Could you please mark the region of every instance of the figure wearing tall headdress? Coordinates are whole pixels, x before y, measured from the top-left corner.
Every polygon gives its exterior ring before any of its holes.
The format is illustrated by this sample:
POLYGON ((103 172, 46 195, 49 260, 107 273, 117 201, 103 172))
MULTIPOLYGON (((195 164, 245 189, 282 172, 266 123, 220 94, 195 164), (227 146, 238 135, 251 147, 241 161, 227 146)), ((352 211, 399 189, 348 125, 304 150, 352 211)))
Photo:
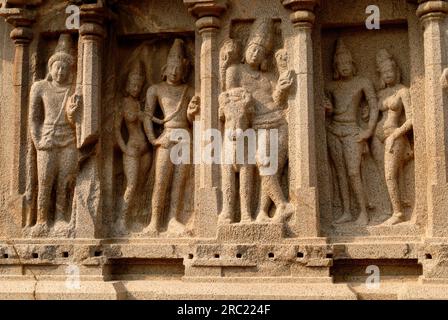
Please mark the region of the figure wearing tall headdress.
MULTIPOLYGON (((67 226, 68 215, 71 211, 72 193, 78 167, 78 151, 76 147, 76 114, 77 104, 73 102, 74 88, 73 74, 74 58, 72 54, 73 46, 71 36, 65 34, 60 36, 55 52, 48 61, 48 76, 43 80, 35 82, 32 86, 30 96, 30 114, 29 119, 31 139, 36 151, 37 200, 36 217, 27 217, 27 227, 33 226, 32 235, 47 235, 52 225, 55 232, 62 232, 67 226)), ((35 190, 34 186, 29 185, 27 190, 35 190)), ((29 178, 30 184, 33 184, 32 174, 29 178)))
POLYGON ((361 168, 362 156, 366 147, 366 142, 373 134, 378 116, 378 112, 376 95, 372 82, 366 78, 358 76, 352 56, 349 50, 342 41, 338 39, 334 56, 334 80, 327 85, 326 92, 328 100, 326 104, 330 121, 327 126, 327 139, 330 156, 335 168, 338 185, 343 207, 343 214, 335 223, 345 223, 353 220, 352 214, 350 210, 350 186, 353 191, 359 208, 359 213, 356 223, 360 225, 366 225, 369 221, 366 198, 361 177, 361 168), (367 129, 362 129, 358 122, 361 112, 361 106, 364 99, 368 102, 369 110, 369 122, 367 129))
POLYGON ((401 72, 396 62, 391 54, 387 50, 383 49, 377 53, 376 64, 380 80, 380 89, 378 93, 379 102, 378 105, 382 115, 376 127, 375 134, 372 140, 372 154, 380 170, 384 175, 393 211, 391 216, 383 225, 394 225, 407 220, 403 211, 403 206, 399 184, 400 173, 403 176, 403 168, 406 162, 410 160, 413 156, 413 152, 409 141, 406 135, 413 127, 413 120, 412 103, 409 88, 401 84, 401 72))
MULTIPOLYGON (((261 196, 257 218, 258 222, 270 222, 269 212, 272 202, 276 205, 276 212, 273 219, 274 222, 283 222, 293 213, 293 208, 284 194, 280 182, 280 178, 288 157, 288 140, 287 107, 286 100, 293 82, 293 72, 280 70, 280 78, 269 69, 268 59, 272 57, 272 53, 274 46, 274 29, 273 20, 268 18, 258 18, 253 24, 245 50, 242 64, 231 65, 226 73, 226 90, 242 87, 251 94, 254 102, 255 113, 252 123, 252 128, 259 132, 266 130, 267 135, 262 148, 258 148, 256 157, 258 170, 261 177, 261 196), (269 140, 271 129, 277 130, 278 134, 278 149, 274 151, 277 156, 277 167, 271 172, 274 165, 272 162, 274 154, 269 159, 260 149, 269 150, 273 143, 269 140)), ((223 211, 220 216, 220 223, 232 223, 231 212, 223 211)), ((250 220, 251 214, 247 205, 242 208, 248 208, 241 214, 246 220, 250 220)))
POLYGON ((176 234, 184 233, 185 227, 178 218, 183 202, 184 189, 190 168, 187 164, 174 164, 170 157, 171 149, 179 143, 173 139, 179 129, 191 131, 191 124, 199 110, 199 98, 193 96, 194 90, 186 83, 189 73, 189 63, 185 53, 184 41, 176 38, 169 52, 166 64, 163 68, 163 81, 149 88, 146 95, 146 102, 144 122, 145 131, 148 139, 155 149, 155 179, 152 200, 152 214, 150 223, 143 233, 156 236, 162 229, 161 224, 165 207, 165 200, 169 194, 168 223, 168 232, 176 234), (154 123, 164 126, 163 131, 157 138, 154 129, 154 123), (154 114, 158 104, 164 115, 163 119, 156 118, 154 114))

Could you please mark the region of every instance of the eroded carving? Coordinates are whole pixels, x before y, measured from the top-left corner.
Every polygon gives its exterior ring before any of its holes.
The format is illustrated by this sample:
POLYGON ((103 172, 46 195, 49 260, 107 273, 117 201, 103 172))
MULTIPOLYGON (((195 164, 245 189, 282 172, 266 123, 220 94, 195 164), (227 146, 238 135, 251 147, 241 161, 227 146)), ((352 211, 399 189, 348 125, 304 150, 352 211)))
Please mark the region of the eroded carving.
POLYGON ((121 102, 120 108, 115 117, 114 131, 116 140, 123 154, 123 167, 126 180, 126 189, 123 198, 123 202, 121 212, 116 224, 116 231, 120 233, 126 233, 127 227, 127 223, 134 217, 137 193, 142 190, 150 168, 152 163, 152 154, 143 126, 143 115, 140 98, 146 79, 146 75, 144 65, 139 59, 133 62, 128 74, 123 96, 121 102), (127 141, 123 138, 122 127, 123 123, 127 130, 127 141))
MULTIPOLYGON (((283 192, 280 182, 280 178, 288 158, 288 126, 286 118, 287 103, 285 99, 288 95, 294 79, 291 71, 283 71, 286 53, 282 51, 278 56, 282 60, 279 65, 280 78, 276 76, 274 72, 268 68, 268 59, 273 49, 274 43, 273 20, 266 18, 261 18, 256 20, 252 26, 249 38, 245 49, 243 62, 238 64, 234 63, 227 69, 225 89, 229 90, 236 88, 243 88, 252 95, 255 109, 255 113, 251 126, 257 133, 261 130, 278 130, 278 149, 275 147, 278 158, 278 166, 275 174, 263 174, 265 168, 269 167, 270 161, 259 149, 269 150, 271 145, 268 134, 264 142, 258 142, 256 158, 257 166, 261 179, 261 194, 257 218, 257 222, 270 222, 269 213, 272 201, 276 207, 276 212, 273 219, 274 222, 283 222, 293 213, 293 206, 288 201, 283 192)), ((245 211, 243 215, 249 215, 245 211)))
POLYGON ((31 166, 36 169, 29 178, 28 187, 28 198, 33 201, 33 193, 37 188, 36 211, 30 210, 26 223, 25 234, 30 229, 32 236, 47 236, 51 230, 51 235, 57 235, 68 236, 70 229, 68 223, 70 217, 73 192, 78 166, 78 151, 76 147, 76 112, 79 107, 80 102, 74 94, 75 89, 72 74, 74 63, 74 58, 71 53, 73 45, 70 35, 61 35, 55 52, 48 61, 48 67, 49 73, 45 79, 34 83, 31 89, 30 100, 30 115, 29 119, 31 139, 35 149, 35 158, 31 160, 31 166))
POLYGON ((405 217, 402 208, 402 203, 399 182, 399 177, 406 162, 413 158, 413 152, 406 134, 413 128, 412 104, 409 89, 401 83, 401 79, 399 67, 393 57, 387 50, 383 49, 378 52, 376 59, 376 63, 380 78, 380 89, 378 93, 379 103, 378 103, 382 116, 376 127, 375 133, 372 140, 372 153, 379 167, 385 168, 381 170, 384 175, 393 211, 392 217, 385 221, 383 225, 394 225, 404 221, 405 217))
POLYGON ((222 93, 219 98, 220 106, 219 112, 220 118, 225 124, 225 133, 223 142, 222 173, 223 208, 219 218, 219 223, 224 224, 234 222, 234 217, 236 198, 236 174, 239 174, 240 184, 239 194, 241 211, 241 223, 248 223, 252 221, 251 206, 251 196, 254 192, 253 187, 253 181, 255 170, 255 166, 249 163, 249 152, 245 152, 243 162, 236 161, 238 142, 244 139, 243 132, 251 127, 254 114, 254 102, 250 93, 243 88, 234 88, 222 93), (227 158, 230 153, 231 159, 227 158))
POLYGON ((330 156, 336 172, 336 177, 343 208, 343 214, 334 223, 339 224, 353 221, 350 205, 350 187, 353 191, 359 208, 359 214, 355 224, 366 225, 369 221, 366 197, 361 176, 361 165, 363 153, 367 151, 367 141, 373 134, 378 116, 377 100, 375 90, 370 80, 357 75, 356 68, 351 53, 342 40, 338 40, 334 57, 334 80, 327 85, 326 92, 327 99, 325 103, 330 120, 327 126, 327 139, 330 156), (366 116, 362 114, 362 103, 365 98, 368 104, 369 119, 367 128, 361 128, 360 119, 366 116))
POLYGON ((199 98, 194 96, 194 90, 186 83, 190 64, 185 54, 184 42, 180 39, 176 39, 169 52, 166 64, 163 68, 163 82, 152 86, 147 90, 144 123, 145 131, 148 139, 155 149, 155 176, 152 200, 152 214, 150 223, 142 233, 150 235, 157 235, 162 229, 161 223, 163 216, 168 193, 169 195, 168 222, 168 232, 179 235, 186 233, 185 226, 177 220, 179 212, 182 208, 184 189, 190 168, 189 164, 175 164, 170 157, 171 150, 179 141, 173 139, 175 132, 179 129, 191 132, 191 124, 199 110, 199 98), (157 138, 154 129, 154 122, 163 126, 163 132, 157 138), (155 109, 159 105, 165 117, 161 120, 155 116, 155 109))

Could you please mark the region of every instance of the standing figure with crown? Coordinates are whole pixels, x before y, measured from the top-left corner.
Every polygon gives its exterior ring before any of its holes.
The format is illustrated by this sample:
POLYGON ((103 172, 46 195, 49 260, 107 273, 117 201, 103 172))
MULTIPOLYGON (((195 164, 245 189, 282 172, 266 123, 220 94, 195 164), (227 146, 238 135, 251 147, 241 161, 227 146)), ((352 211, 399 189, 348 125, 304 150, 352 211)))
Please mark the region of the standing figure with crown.
POLYGON ((372 153, 377 163, 384 175, 393 211, 392 216, 382 225, 394 225, 405 221, 405 215, 402 209, 402 205, 401 194, 399 184, 399 173, 403 174, 403 167, 406 162, 413 158, 413 152, 409 140, 406 135, 413 127, 413 117, 411 97, 409 88, 401 83, 401 72, 396 62, 390 53, 386 49, 382 49, 377 54, 376 60, 377 70, 380 76, 380 89, 378 93, 379 101, 379 108, 382 116, 376 127, 375 134, 372 140, 372 153))
POLYGON ((186 83, 189 73, 189 62, 185 55, 184 41, 176 38, 168 54, 166 65, 162 69, 163 82, 149 87, 146 96, 146 102, 144 126, 148 140, 155 148, 155 177, 152 198, 152 214, 150 223, 142 233, 154 236, 160 233, 167 196, 169 194, 168 230, 169 234, 182 235, 185 231, 185 226, 177 219, 182 208, 185 185, 190 169, 189 164, 174 164, 170 156, 172 148, 179 142, 173 139, 175 134, 181 130, 189 132, 191 137, 191 124, 199 110, 199 98, 193 95, 195 90, 186 83), (163 126, 163 131, 160 136, 156 137, 154 129, 154 123, 163 126), (163 113, 165 119, 158 119, 154 114, 158 105, 163 113))
POLYGON ((365 194, 361 176, 361 164, 364 151, 367 146, 366 141, 373 135, 378 117, 378 111, 376 94, 372 83, 369 79, 358 76, 351 53, 342 41, 338 40, 334 57, 334 80, 327 85, 326 92, 327 97, 326 110, 330 117, 330 121, 327 127, 327 137, 330 156, 334 165, 343 207, 343 215, 334 223, 338 224, 353 221, 352 214, 350 210, 350 186, 354 193, 359 209, 359 214, 355 224, 367 225, 369 221, 365 194), (369 122, 367 129, 362 129, 358 122, 362 110, 361 105, 365 98, 369 107, 369 122))
POLYGON ((142 61, 137 59, 130 66, 119 110, 115 117, 114 132, 118 145, 123 153, 123 166, 126 179, 126 189, 123 198, 123 203, 121 213, 117 221, 116 228, 119 233, 126 233, 127 227, 127 223, 134 210, 139 189, 143 186, 144 180, 147 176, 152 162, 150 149, 143 126, 142 117, 141 103, 140 99, 146 79, 145 69, 142 61), (122 126, 124 122, 127 130, 127 140, 126 143, 122 133, 122 126))
MULTIPOLYGON (((261 178, 261 194, 257 222, 270 222, 269 212, 272 202, 276 205, 276 211, 273 222, 282 223, 293 213, 293 208, 284 195, 280 182, 280 178, 287 161, 288 155, 287 97, 294 80, 292 71, 279 71, 280 76, 276 77, 275 73, 269 70, 268 58, 272 53, 274 45, 274 29, 273 20, 268 18, 259 18, 253 23, 243 58, 243 63, 230 66, 226 73, 226 86, 227 90, 241 87, 245 89, 252 95, 255 105, 255 116, 252 122, 253 130, 264 130, 268 133, 272 130, 278 130, 278 150, 276 150, 278 157, 278 165, 275 174, 264 174, 265 169, 271 165, 268 159, 263 158, 258 149, 256 154, 257 165, 261 178)), ((220 223, 230 223, 230 212, 223 212, 220 217, 220 223)), ((265 143, 266 150, 270 149, 269 133, 265 143)), ((245 218, 250 217, 250 213, 244 212, 245 218)))
MULTIPOLYGON (((55 52, 48 61, 48 74, 45 79, 34 83, 31 88, 29 113, 30 136, 35 149, 35 163, 37 182, 37 212, 36 217, 27 217, 27 227, 34 225, 31 231, 32 236, 45 236, 52 230, 52 235, 66 235, 68 229, 67 216, 71 211, 71 206, 74 184, 76 178, 78 166, 78 151, 76 147, 76 111, 79 104, 74 100, 74 83, 72 75, 74 63, 72 53, 73 43, 70 35, 62 34, 60 38, 55 52)), ((28 190, 34 190, 36 186, 28 186, 28 190)), ((33 177, 29 177, 29 183, 33 183, 33 177)))

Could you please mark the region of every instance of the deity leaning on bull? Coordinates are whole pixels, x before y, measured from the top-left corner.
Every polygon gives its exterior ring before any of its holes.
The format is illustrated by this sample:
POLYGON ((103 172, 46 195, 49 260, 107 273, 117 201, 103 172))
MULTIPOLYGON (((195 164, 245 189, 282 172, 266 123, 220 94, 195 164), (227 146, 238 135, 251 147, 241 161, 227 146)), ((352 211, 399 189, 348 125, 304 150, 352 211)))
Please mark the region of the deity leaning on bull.
MULTIPOLYGON (((254 114, 241 113, 240 117, 250 115, 250 127, 257 131, 266 130, 267 137, 262 148, 258 145, 256 157, 257 166, 261 179, 261 195, 258 213, 257 222, 270 222, 269 213, 272 201, 276 207, 276 212, 272 220, 277 223, 284 222, 293 212, 293 206, 288 201, 282 190, 280 179, 288 157, 288 126, 286 118, 287 105, 286 100, 293 82, 293 75, 291 71, 283 71, 287 57, 286 52, 282 51, 278 56, 281 62, 279 66, 279 77, 268 70, 268 58, 272 52, 274 45, 274 39, 273 20, 259 18, 254 23, 245 49, 243 63, 232 63, 225 72, 225 86, 221 86, 231 93, 235 88, 240 88, 249 94, 253 102, 254 114), (270 165, 270 160, 263 156, 261 149, 269 150, 272 143, 269 139, 271 129, 278 130, 277 152, 278 158, 278 166, 275 174, 266 174, 266 170, 270 165)), ((220 215, 219 222, 223 224, 234 222, 233 213, 234 207, 233 184, 233 180, 223 180, 224 201, 223 210, 220 215)), ((251 220, 251 215, 248 203, 243 198, 242 209, 242 221, 247 222, 251 220)), ((253 190, 249 190, 250 186, 243 186, 244 193, 253 194, 253 190)), ((234 110, 233 117, 237 117, 238 110, 234 110)), ((225 57, 235 56, 226 52, 225 57)), ((234 91, 230 98, 235 98, 234 91)), ((241 97, 246 97, 246 94, 241 94, 241 97)), ((228 121, 229 115, 226 115, 226 121, 228 121)), ((224 109, 229 113, 229 108, 224 109)))

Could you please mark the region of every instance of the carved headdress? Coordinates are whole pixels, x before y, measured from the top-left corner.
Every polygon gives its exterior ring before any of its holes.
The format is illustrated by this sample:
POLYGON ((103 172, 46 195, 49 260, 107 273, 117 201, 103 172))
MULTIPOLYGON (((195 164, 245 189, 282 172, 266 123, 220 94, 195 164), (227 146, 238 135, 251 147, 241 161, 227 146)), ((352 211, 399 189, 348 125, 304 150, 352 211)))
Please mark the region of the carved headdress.
MULTIPOLYGON (((383 70, 390 68, 391 68, 395 69, 396 75, 396 81, 399 82, 401 81, 401 73, 399 68, 396 62, 391 54, 385 49, 380 49, 382 50, 379 50, 376 56, 376 62, 377 70, 380 74, 383 70)), ((380 78, 380 87, 385 89, 386 85, 381 77, 380 78)))
POLYGON ((334 56, 334 60, 338 60, 336 59, 341 55, 346 55, 350 57, 352 60, 352 56, 350 51, 345 44, 342 39, 338 39, 336 44, 336 48, 334 56))
POLYGON ((171 63, 169 62, 176 63, 182 62, 185 60, 185 56, 184 41, 180 39, 175 39, 175 40, 172 46, 169 51, 167 59, 167 63, 171 63))
POLYGON ((352 55, 350 51, 343 41, 342 39, 338 39, 336 43, 336 48, 335 50, 333 62, 334 76, 333 76, 335 80, 339 80, 340 79, 340 75, 338 69, 337 62, 340 56, 348 56, 350 59, 352 63, 353 69, 353 75, 357 75, 357 69, 355 63, 354 63, 352 55))
POLYGON ((132 77, 137 77, 141 79, 146 79, 145 67, 143 63, 140 59, 136 59, 138 60, 133 61, 129 69, 129 77, 134 76, 132 77))
POLYGON ((56 61, 61 61, 66 62, 71 68, 74 64, 74 58, 72 54, 73 44, 72 37, 68 34, 62 34, 59 38, 57 46, 55 50, 55 52, 50 58, 48 62, 49 69, 56 61))
POLYGON ((378 51, 376 58, 376 62, 377 68, 379 72, 384 68, 389 66, 393 66, 396 67, 396 64, 391 54, 385 49, 382 49, 378 51))
POLYGON ((164 66, 162 70, 163 80, 166 80, 166 76, 165 74, 166 68, 168 64, 179 64, 183 65, 184 69, 184 77, 183 81, 186 82, 188 76, 188 72, 189 62, 186 56, 185 49, 185 44, 183 40, 181 39, 175 39, 175 40, 172 46, 169 51, 167 58, 167 62, 165 66, 164 66))
POLYGON ((248 47, 255 44, 264 47, 269 53, 273 48, 274 43, 273 26, 273 20, 269 18, 259 18, 253 23, 247 46, 248 47))

